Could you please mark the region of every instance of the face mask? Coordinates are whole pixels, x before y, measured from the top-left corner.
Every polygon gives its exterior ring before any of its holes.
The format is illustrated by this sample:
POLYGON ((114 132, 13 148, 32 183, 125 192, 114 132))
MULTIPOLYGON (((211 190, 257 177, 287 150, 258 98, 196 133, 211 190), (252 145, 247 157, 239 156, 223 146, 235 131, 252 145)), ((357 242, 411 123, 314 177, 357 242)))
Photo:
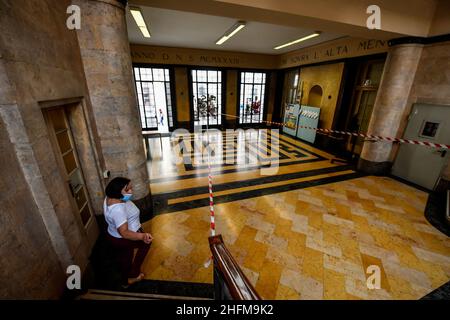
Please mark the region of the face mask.
POLYGON ((123 194, 123 196, 121 200, 126 201, 132 200, 131 199, 133 195, 134 194, 123 194))

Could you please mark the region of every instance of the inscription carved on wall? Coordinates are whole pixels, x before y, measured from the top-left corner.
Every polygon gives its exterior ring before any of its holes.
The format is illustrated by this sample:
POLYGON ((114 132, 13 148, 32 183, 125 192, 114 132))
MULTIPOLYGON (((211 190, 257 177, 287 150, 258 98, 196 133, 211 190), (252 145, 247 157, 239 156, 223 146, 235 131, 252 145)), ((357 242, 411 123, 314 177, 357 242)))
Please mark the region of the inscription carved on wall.
POLYGON ((299 50, 281 55, 280 60, 279 68, 293 67, 296 66, 337 59, 352 57, 367 55, 378 53, 386 52, 388 48, 387 42, 386 40, 364 39, 351 39, 347 38, 331 42, 325 45, 321 45, 299 50))
POLYGON ((131 45, 131 54, 133 62, 138 63, 169 64, 205 66, 224 67, 244 67, 257 68, 272 69, 276 67, 277 61, 276 56, 260 54, 255 54, 236 52, 232 52, 209 50, 178 48, 160 47, 140 45, 131 45))
POLYGON ((329 42, 325 44, 302 49, 279 55, 272 55, 197 49, 150 46, 144 45, 131 45, 132 62, 137 63, 184 65, 223 67, 257 68, 268 69, 279 69, 344 58, 360 56, 386 52, 388 48, 387 40, 363 39, 348 38, 348 37, 329 42))

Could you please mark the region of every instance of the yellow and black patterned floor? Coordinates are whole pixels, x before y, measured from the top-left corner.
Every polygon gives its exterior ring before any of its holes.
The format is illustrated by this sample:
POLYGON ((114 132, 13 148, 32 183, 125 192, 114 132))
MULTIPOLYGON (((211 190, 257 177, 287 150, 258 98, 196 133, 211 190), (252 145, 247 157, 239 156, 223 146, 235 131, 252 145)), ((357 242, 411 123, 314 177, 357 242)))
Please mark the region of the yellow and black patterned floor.
POLYGON ((208 205, 208 160, 207 153, 210 149, 210 160, 214 185, 213 189, 215 204, 239 200, 332 182, 359 176, 349 165, 331 164, 332 155, 295 140, 285 135, 273 134, 265 130, 248 132, 217 132, 206 135, 188 135, 179 139, 167 137, 161 139, 149 139, 151 159, 149 163, 149 172, 151 172, 151 189, 157 208, 157 213, 179 211, 208 205), (185 151, 183 157, 179 156, 181 150, 185 151))
POLYGON ((216 133, 216 138, 209 137, 210 145, 191 135, 178 139, 165 138, 151 139, 146 143, 152 156, 149 162, 152 194, 158 203, 157 216, 143 225, 144 229, 151 232, 155 239, 144 265, 146 279, 202 283, 212 283, 212 266, 205 268, 204 263, 210 255, 207 239, 209 235, 209 216, 207 180, 207 162, 195 161, 195 155, 209 148, 213 150, 211 159, 214 185, 217 232, 222 234, 226 244, 263 299, 418 299, 450 280, 450 239, 429 225, 423 214, 428 194, 387 177, 362 176, 349 166, 330 163, 331 155, 287 136, 258 131, 253 133, 216 133), (367 268, 375 264, 381 271, 381 289, 369 289, 366 284, 367 268), (280 155, 279 167, 269 175, 262 169, 269 168, 274 154, 271 149, 277 149, 280 155), (190 163, 174 163, 180 147, 187 149, 190 163), (255 150, 252 158, 250 150, 255 150))

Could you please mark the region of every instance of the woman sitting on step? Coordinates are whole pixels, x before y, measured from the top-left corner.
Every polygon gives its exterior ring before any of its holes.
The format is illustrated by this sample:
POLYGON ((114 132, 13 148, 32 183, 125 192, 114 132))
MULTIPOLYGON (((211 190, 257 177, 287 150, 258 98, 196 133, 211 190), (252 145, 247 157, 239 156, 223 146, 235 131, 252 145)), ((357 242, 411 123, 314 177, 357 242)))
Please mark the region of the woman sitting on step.
POLYGON ((122 285, 126 287, 143 279, 145 274, 139 271, 150 247, 153 238, 149 233, 145 233, 141 227, 139 216, 140 212, 134 203, 130 200, 132 196, 132 185, 129 179, 121 177, 117 177, 109 182, 105 190, 106 196, 104 203, 104 211, 105 219, 108 225, 107 236, 108 240, 116 250, 121 273, 122 285), (136 254, 133 260, 134 248, 138 249, 136 254))

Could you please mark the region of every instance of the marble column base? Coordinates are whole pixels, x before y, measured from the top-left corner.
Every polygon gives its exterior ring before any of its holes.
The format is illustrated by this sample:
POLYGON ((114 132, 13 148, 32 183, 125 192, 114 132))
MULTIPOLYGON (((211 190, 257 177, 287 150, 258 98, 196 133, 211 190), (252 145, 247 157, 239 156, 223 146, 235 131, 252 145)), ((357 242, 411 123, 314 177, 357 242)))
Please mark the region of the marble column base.
POLYGON ((443 178, 441 178, 438 183, 436 187, 435 192, 440 193, 444 193, 448 190, 450 190, 450 180, 447 180, 443 178))
POLYGON ((393 165, 392 162, 387 161, 383 162, 375 162, 367 160, 360 158, 358 161, 357 168, 358 170, 367 174, 380 176, 384 175, 388 175, 390 173, 392 165, 393 165))

